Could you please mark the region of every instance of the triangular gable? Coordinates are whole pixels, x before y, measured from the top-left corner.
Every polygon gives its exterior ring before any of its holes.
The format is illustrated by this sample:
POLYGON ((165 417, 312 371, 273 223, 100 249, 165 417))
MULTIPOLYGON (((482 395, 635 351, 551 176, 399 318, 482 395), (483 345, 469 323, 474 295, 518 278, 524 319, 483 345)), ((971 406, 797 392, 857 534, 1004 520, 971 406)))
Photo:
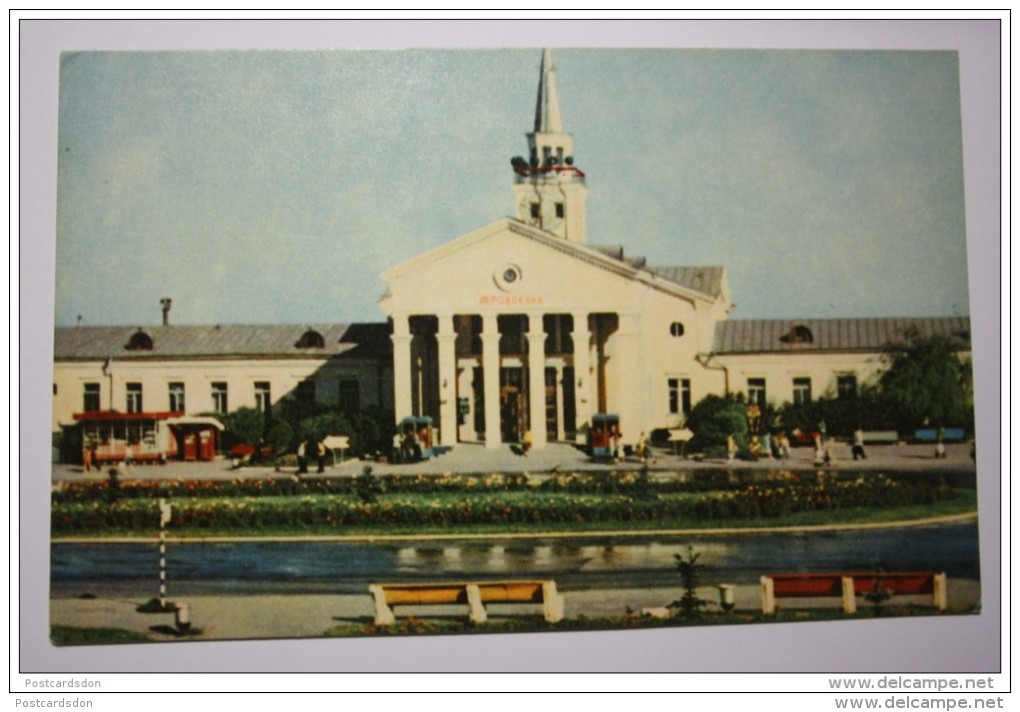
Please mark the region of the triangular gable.
POLYGON ((690 302, 713 303, 718 300, 718 295, 712 295, 657 274, 652 270, 616 259, 595 248, 570 242, 510 218, 502 218, 470 233, 404 262, 384 272, 382 276, 391 286, 382 300, 383 304, 392 298, 392 286, 399 281, 454 259, 457 254, 476 248, 484 250, 483 243, 509 233, 613 275, 665 292, 690 302))

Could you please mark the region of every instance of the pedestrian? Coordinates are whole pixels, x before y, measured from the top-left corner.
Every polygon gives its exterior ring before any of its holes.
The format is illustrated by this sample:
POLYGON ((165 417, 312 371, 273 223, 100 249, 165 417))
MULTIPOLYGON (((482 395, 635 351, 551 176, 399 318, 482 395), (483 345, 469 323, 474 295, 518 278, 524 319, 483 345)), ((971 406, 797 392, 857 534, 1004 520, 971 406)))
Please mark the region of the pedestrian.
POLYGON ((734 434, 735 433, 731 432, 727 436, 726 442, 727 452, 727 464, 732 463, 737 452, 737 445, 734 434))
POLYGON ((300 474, 307 473, 307 459, 306 455, 308 442, 306 440, 302 440, 297 449, 297 454, 298 468, 297 473, 300 474))
POLYGON ((317 473, 323 473, 325 468, 325 458, 327 449, 323 441, 319 441, 317 444, 317 473))
POLYGON ((772 442, 771 434, 766 429, 761 436, 761 453, 764 458, 769 459, 773 459, 772 442))
POLYGON ((83 452, 83 456, 84 472, 91 472, 93 460, 92 448, 90 444, 86 444, 83 452))
POLYGON ((854 431, 853 440, 852 455, 855 462, 860 456, 860 459, 867 459, 864 448, 864 433, 859 427, 854 431))
POLYGON ((647 456, 646 452, 647 450, 647 439, 643 430, 640 434, 636 447, 636 455, 642 463, 646 462, 647 456))
POLYGON ((125 453, 124 464, 126 470, 130 471, 133 467, 133 451, 130 445, 126 445, 125 449, 125 453))
POLYGON ((815 433, 814 438, 814 444, 815 448, 813 465, 818 466, 826 465, 827 455, 823 445, 822 437, 819 433, 815 433))
POLYGON ((946 459, 946 450, 944 442, 944 427, 939 427, 936 438, 935 455, 936 459, 946 459))

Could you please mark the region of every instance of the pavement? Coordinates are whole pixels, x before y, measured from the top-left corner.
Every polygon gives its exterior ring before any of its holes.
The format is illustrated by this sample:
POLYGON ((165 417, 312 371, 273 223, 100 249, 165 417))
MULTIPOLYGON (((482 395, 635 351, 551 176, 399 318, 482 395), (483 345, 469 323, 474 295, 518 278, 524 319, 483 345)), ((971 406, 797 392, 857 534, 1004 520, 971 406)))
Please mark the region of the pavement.
MULTIPOLYGON (((752 462, 711 459, 698 460, 681 456, 668 449, 655 448, 646 464, 634 457, 616 463, 595 462, 579 449, 569 444, 553 443, 522 456, 508 445, 490 449, 476 443, 461 443, 440 455, 418 463, 398 464, 352 459, 327 465, 324 473, 311 472, 301 476, 306 478, 360 475, 366 466, 371 466, 374 474, 420 474, 424 475, 510 473, 599 472, 638 470, 645 464, 655 473, 689 470, 726 468, 748 470, 818 470, 813 461, 814 451, 810 447, 793 448, 789 460, 765 459, 752 462)), ((849 443, 837 443, 832 451, 835 457, 834 467, 841 470, 871 470, 878 469, 924 471, 973 471, 976 465, 970 457, 970 444, 952 443, 946 446, 946 457, 940 460, 935 457, 933 444, 900 444, 873 445, 866 448, 867 460, 852 460, 849 443)), ((294 466, 279 468, 257 466, 235 467, 230 460, 219 459, 209 462, 171 462, 164 465, 135 465, 122 472, 121 479, 159 480, 265 478, 296 475, 294 466)), ((105 479, 107 468, 86 473, 81 465, 54 464, 52 470, 53 483, 105 479)))
MULTIPOLYGON (((322 637, 330 629, 340 625, 354 630, 372 624, 374 613, 372 598, 367 592, 363 595, 297 594, 233 596, 195 596, 172 601, 188 605, 192 628, 187 635, 181 635, 174 626, 174 613, 140 613, 135 609, 147 599, 111 598, 80 599, 58 598, 50 600, 50 624, 83 627, 109 627, 135 631, 157 641, 188 640, 230 640, 322 637)), ((682 595, 679 584, 672 588, 634 588, 563 591, 566 618, 640 615, 643 609, 661 609, 682 595)), ((961 614, 972 613, 980 604, 980 583, 973 581, 949 579, 950 611, 961 614)), ((467 605, 423 607, 405 606, 397 608, 397 622, 412 614, 422 620, 434 619, 467 618, 467 605)), ((734 589, 735 611, 760 611, 759 586, 738 584, 734 589)), ((541 605, 489 604, 490 621, 496 622, 501 615, 541 615, 541 605)), ((793 601, 798 609, 827 607, 839 609, 839 597, 832 599, 804 599, 793 601)), ((930 606, 930 596, 897 597, 896 604, 913 603, 930 606)), ((701 598, 714 602, 719 600, 717 589, 704 587, 697 590, 701 598)), ((707 611, 719 611, 713 604, 707 611)))

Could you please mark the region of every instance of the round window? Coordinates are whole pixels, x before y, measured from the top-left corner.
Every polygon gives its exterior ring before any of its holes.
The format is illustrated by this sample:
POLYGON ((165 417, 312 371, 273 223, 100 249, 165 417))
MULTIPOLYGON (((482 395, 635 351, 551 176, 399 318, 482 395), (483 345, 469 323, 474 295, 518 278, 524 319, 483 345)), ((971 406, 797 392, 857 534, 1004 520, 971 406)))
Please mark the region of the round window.
POLYGON ((493 276, 494 281, 497 287, 504 291, 510 291, 516 289, 520 284, 523 278, 523 274, 521 268, 515 264, 507 264, 494 271, 493 276))
POLYGON ((684 332, 684 327, 682 323, 678 322, 673 322, 670 326, 670 334, 674 337, 679 337, 683 336, 684 332))

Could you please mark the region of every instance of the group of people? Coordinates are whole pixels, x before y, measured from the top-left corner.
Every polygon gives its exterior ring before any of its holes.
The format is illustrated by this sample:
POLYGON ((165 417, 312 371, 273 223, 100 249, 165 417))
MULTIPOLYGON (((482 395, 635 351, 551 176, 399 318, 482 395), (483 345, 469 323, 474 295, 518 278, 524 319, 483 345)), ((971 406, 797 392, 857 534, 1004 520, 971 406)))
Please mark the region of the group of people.
MULTIPOLYGON (((753 435, 748 448, 750 453, 756 457, 786 461, 790 456, 790 441, 785 432, 779 432, 774 436, 766 430, 760 435, 753 435)), ((733 462, 738 450, 735 434, 731 432, 727 437, 727 463, 733 462)))
MULTIPOLYGON (((302 440, 297 449, 297 455, 298 465, 297 474, 303 474, 308 473, 309 440, 302 440)), ((323 441, 319 441, 314 444, 317 466, 317 473, 323 473, 325 470, 325 461, 327 450, 325 443, 323 441)))

